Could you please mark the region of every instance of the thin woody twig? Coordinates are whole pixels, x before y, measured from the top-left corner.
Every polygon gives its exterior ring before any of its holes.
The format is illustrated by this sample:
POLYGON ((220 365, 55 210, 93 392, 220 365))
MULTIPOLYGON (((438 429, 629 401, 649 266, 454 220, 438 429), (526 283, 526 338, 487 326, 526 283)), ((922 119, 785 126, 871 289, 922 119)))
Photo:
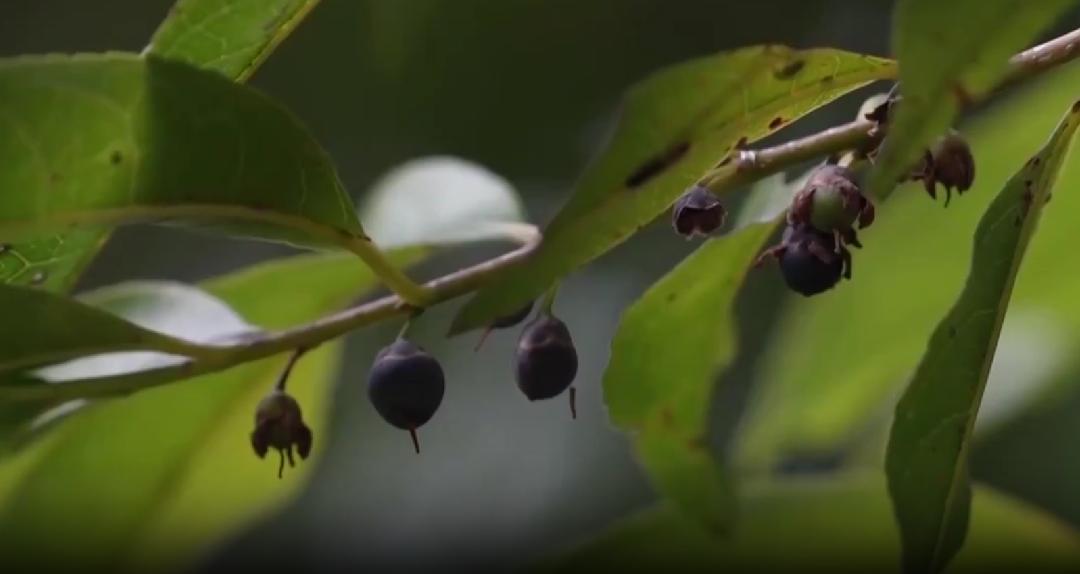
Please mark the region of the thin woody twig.
MULTIPOLYGON (((239 364, 302 348, 310 348, 361 327, 413 312, 414 308, 395 294, 349 308, 297 327, 274 333, 265 333, 238 341, 207 356, 160 368, 131 374, 86 379, 58 384, 22 384, 0 385, 0 400, 64 400, 125 394, 195 376, 223 370, 239 364)), ((759 150, 740 150, 733 160, 716 168, 703 179, 702 183, 729 188, 757 180, 794 165, 854 148, 869 141, 875 124, 869 121, 858 120, 829 128, 817 133, 759 150)), ((537 229, 520 226, 512 236, 523 244, 518 249, 430 281, 421 287, 432 305, 464 295, 485 285, 495 276, 527 259, 541 242, 537 229)), ((1080 56, 1080 28, 1015 55, 1010 61, 1010 69, 1002 85, 1025 81, 1050 69, 1080 56)))

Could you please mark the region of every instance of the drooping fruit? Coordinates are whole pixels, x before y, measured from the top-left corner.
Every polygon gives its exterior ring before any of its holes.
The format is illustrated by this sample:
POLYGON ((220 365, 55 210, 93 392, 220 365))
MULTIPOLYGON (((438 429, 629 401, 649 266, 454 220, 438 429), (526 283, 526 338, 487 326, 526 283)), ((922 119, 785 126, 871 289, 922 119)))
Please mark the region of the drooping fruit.
POLYGON ((420 449, 416 430, 430 420, 441 404, 445 391, 444 373, 438 361, 423 349, 406 339, 401 337, 378 353, 369 373, 368 386, 368 397, 381 417, 392 425, 410 432, 417 453, 420 449))
POLYGON ((805 296, 812 296, 829 290, 838 283, 841 277, 851 278, 851 256, 845 247, 837 241, 835 234, 821 232, 808 225, 791 224, 785 230, 781 243, 767 250, 759 257, 758 266, 769 257, 775 258, 778 262, 784 279, 789 288, 805 296))
POLYGON ((851 171, 841 166, 825 164, 816 168, 804 185, 795 196, 788 214, 788 222, 793 225, 808 225, 822 232, 838 234, 843 238, 850 238, 852 244, 858 246, 858 241, 854 233, 854 226, 857 221, 861 229, 871 225, 875 217, 875 210, 873 205, 862 193, 851 171))
POLYGON ((250 437, 253 448, 259 458, 264 458, 270 447, 278 450, 281 457, 278 474, 279 479, 282 475, 286 458, 290 467, 295 466, 292 450, 294 446, 302 459, 306 459, 310 452, 313 440, 312 432, 304 423, 300 406, 294 398, 282 391, 275 389, 258 403, 255 416, 255 427, 250 437))
POLYGON ((726 218, 726 210, 714 194, 706 188, 699 185, 694 185, 679 198, 673 208, 672 217, 672 224, 677 233, 686 238, 691 239, 698 236, 705 237, 711 235, 722 227, 726 218))
POLYGON ((578 357, 569 330, 561 320, 547 314, 542 314, 525 328, 519 340, 516 356, 516 373, 518 386, 530 401, 548 399, 559 395, 571 385, 577 373, 578 365, 578 357))
POLYGON ((972 186, 975 175, 975 161, 969 145, 962 135, 953 130, 939 139, 930 150, 926 151, 921 162, 912 175, 912 179, 922 180, 926 191, 931 197, 936 199, 936 188, 939 183, 946 189, 945 206, 951 201, 951 192, 955 188, 960 196, 972 186))

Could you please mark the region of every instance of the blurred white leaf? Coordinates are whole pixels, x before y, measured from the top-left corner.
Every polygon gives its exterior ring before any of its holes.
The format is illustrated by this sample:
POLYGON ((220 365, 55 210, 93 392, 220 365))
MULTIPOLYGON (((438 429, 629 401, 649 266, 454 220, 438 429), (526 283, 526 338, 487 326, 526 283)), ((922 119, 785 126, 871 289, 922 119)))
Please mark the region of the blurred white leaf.
POLYGON ((519 196, 508 181, 483 167, 467 161, 451 157, 430 157, 412 160, 393 169, 376 182, 361 210, 361 217, 367 233, 382 248, 405 246, 471 242, 516 235, 521 229, 524 215, 519 196))
MULTIPOLYGON (((110 286, 81 296, 83 302, 116 314, 142 327, 194 342, 209 343, 255 330, 225 303, 196 287, 179 283, 158 281, 139 281, 110 286)), ((35 375, 49 382, 115 375, 175 364, 185 359, 164 353, 139 351, 93 355, 38 369, 35 375)))

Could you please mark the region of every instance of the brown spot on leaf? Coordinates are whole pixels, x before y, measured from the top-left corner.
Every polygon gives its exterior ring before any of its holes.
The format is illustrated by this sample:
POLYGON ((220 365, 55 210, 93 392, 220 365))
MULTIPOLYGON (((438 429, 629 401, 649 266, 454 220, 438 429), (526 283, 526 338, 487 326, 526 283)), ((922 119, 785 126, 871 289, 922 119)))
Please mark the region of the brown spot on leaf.
POLYGON ((118 150, 116 150, 111 153, 110 158, 110 163, 113 165, 119 165, 123 160, 123 154, 118 150))
POLYGON ((965 87, 959 84, 955 84, 952 88, 953 95, 960 107, 965 107, 970 105, 974 102, 974 98, 967 90, 965 87))
POLYGON ((774 130, 780 127, 784 124, 784 119, 781 117, 776 117, 770 122, 768 126, 770 130, 774 130))
POLYGON ((678 298, 678 294, 673 292, 674 293, 669 293, 666 297, 666 302, 671 303, 675 302, 678 298))
POLYGON ((686 445, 690 451, 709 451, 709 446, 708 442, 703 436, 696 436, 686 441, 686 445))
POLYGON ((1073 104, 1071 109, 1072 113, 1080 113, 1080 100, 1078 100, 1073 104))
POLYGON ((774 71, 774 77, 778 80, 786 80, 791 78, 800 72, 804 68, 806 64, 804 60, 796 60, 789 62, 782 67, 774 71))
POLYGON ((821 83, 824 84, 829 84, 835 81, 835 75, 831 74, 825 76, 821 79, 821 83))
POLYGON ((664 406, 659 412, 659 419, 661 424, 665 427, 670 428, 674 423, 674 414, 670 406, 664 406))
POLYGON ((656 157, 646 162, 637 169, 626 179, 625 183, 626 187, 633 189, 639 187, 661 173, 684 157, 691 147, 689 141, 684 141, 672 146, 656 157))
POLYGON ((745 149, 748 144, 748 138, 745 136, 743 136, 735 143, 734 148, 737 149, 745 149))
POLYGON ((951 325, 950 325, 948 329, 948 335, 950 339, 954 339, 956 338, 958 333, 956 327, 951 325))

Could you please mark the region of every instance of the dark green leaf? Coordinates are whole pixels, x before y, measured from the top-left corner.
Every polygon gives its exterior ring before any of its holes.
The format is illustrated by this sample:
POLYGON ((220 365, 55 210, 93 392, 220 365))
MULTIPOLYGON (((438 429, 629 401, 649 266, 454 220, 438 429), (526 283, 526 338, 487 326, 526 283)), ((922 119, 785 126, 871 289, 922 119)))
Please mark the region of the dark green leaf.
POLYGON ((740 145, 760 139, 851 90, 895 73, 894 62, 835 50, 797 51, 775 45, 749 48, 692 61, 661 72, 632 89, 627 98, 624 113, 611 144, 588 169, 571 200, 549 226, 539 250, 526 263, 512 269, 477 294, 454 320, 454 333, 484 326, 497 316, 506 315, 543 292, 552 282, 613 248, 667 209, 688 186, 740 145))
MULTIPOLYGON (((965 128, 975 154, 979 176, 974 187, 946 209, 929 199, 919 185, 905 186, 892 196, 873 226, 861 234, 865 248, 855 253, 854 279, 828 294, 809 299, 793 298, 775 328, 773 340, 757 359, 755 390, 738 443, 740 467, 764 472, 788 457, 833 459, 852 447, 865 447, 874 464, 881 464, 892 407, 926 348, 928 337, 956 300, 965 281, 971 253, 971 235, 982 214, 1019 165, 1037 151, 1060 118, 1060 111, 1076 98, 1080 66, 1070 65, 1048 75, 982 114, 965 128)), ((978 422, 989 422, 987 406, 1023 403, 1025 389, 1035 389, 1067 364, 1080 332, 1080 274, 1062 273, 1062 262, 1071 259, 1076 236, 1075 214, 1080 208, 1080 194, 1063 193, 1054 199, 1026 256, 1025 271, 1017 285, 978 422)), ((1080 186, 1080 170, 1065 166, 1059 186, 1064 190, 1080 186)))
POLYGON ((709 449, 707 417, 713 385, 719 369, 731 359, 735 350, 734 327, 730 319, 734 298, 752 261, 775 226, 759 223, 730 236, 709 241, 658 282, 625 312, 612 345, 611 357, 604 378, 604 393, 610 417, 620 428, 638 433, 635 442, 641 461, 662 494, 676 502, 680 508, 716 530, 728 527, 733 514, 733 493, 719 461, 715 460, 709 449))
MULTIPOLYGON (((222 5, 218 0, 180 0, 155 35, 155 40, 148 49, 152 53, 218 70, 233 80, 244 81, 316 4, 317 0, 251 0, 222 5)), ((31 284, 55 292, 68 292, 107 239, 109 230, 94 228, 67 231, 63 234, 5 245, 0 254, 0 282, 21 285, 31 284)))
POLYGON ((922 151, 937 137, 945 133, 962 105, 982 97, 1006 75, 1010 55, 1027 45, 1071 5, 1074 0, 996 0, 958 0, 947 2, 936 0, 902 0, 896 5, 893 22, 892 42, 895 55, 899 61, 903 100, 889 126, 889 134, 868 183, 868 193, 881 198, 891 192, 897 180, 914 165, 922 151))
MULTIPOLYGON (((659 508, 640 513, 600 537, 546 563, 539 570, 610 572, 616 571, 767 572, 898 572, 898 539, 881 479, 860 476, 825 480, 795 480, 747 485, 741 512, 742 520, 730 538, 718 540, 672 509, 659 508)), ((976 492, 970 544, 960 554, 952 572, 1068 572, 1080 567, 1080 549, 1075 532, 1038 510, 988 489, 978 488, 976 492)))
POLYGON ((967 528, 970 500, 970 487, 967 475, 967 452, 971 434, 1020 264, 1080 122, 1080 102, 1075 103, 1045 147, 1012 178, 985 213, 975 234, 975 247, 967 283, 956 304, 938 326, 914 378, 898 404, 886 459, 886 470, 903 540, 905 570, 909 572, 937 572, 943 570, 962 544, 967 528))
POLYGON ((9 166, 0 174, 0 187, 22 191, 0 196, 0 232, 7 237, 76 225, 105 225, 134 220, 230 221, 230 229, 257 233, 263 237, 321 244, 341 244, 359 251, 374 249, 365 241, 348 195, 344 191, 328 158, 303 127, 286 111, 264 97, 217 75, 169 62, 117 54, 98 56, 20 58, 0 63, 0 152, 9 166))
POLYGON ((148 48, 151 53, 165 58, 181 60, 199 68, 218 71, 239 82, 244 82, 317 4, 320 0, 234 0, 226 2, 219 0, 179 0, 154 35, 148 48))
MULTIPOLYGON (((288 391, 296 397, 315 436, 313 457, 277 480, 277 460, 259 460, 248 443, 256 404, 271 387, 286 358, 281 356, 99 404, 64 422, 46 436, 0 466, 0 550, 8 564, 33 564, 44 570, 90 569, 94 570, 183 568, 217 541, 280 507, 302 488, 328 439, 328 408, 341 346, 334 342, 303 356, 288 384, 288 391), (58 540, 63 540, 64 552, 54 552, 58 540)), ((204 284, 209 293, 225 301, 250 322, 264 328, 281 328, 309 321, 349 303, 377 281, 368 270, 345 257, 320 255, 295 257, 262 265, 204 284), (281 293, 301 293, 305 296, 281 300, 281 293)), ((395 262, 404 265, 418 257, 417 250, 394 255, 395 262)))

